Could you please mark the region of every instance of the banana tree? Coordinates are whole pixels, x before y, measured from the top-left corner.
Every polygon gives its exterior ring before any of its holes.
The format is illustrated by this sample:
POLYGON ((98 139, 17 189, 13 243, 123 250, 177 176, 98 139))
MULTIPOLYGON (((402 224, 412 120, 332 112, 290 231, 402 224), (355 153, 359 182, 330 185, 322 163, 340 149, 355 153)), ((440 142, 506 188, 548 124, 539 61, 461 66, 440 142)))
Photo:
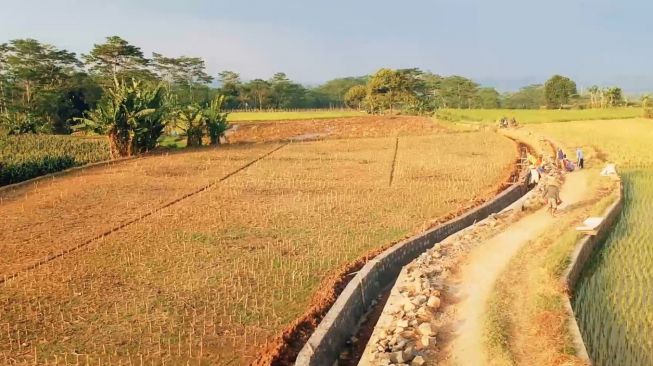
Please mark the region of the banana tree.
POLYGON ((77 130, 107 135, 110 143, 112 157, 123 157, 146 151, 155 147, 156 141, 165 127, 168 110, 165 89, 160 85, 151 86, 132 79, 132 82, 116 82, 115 86, 108 89, 107 93, 94 110, 88 112, 85 117, 75 119, 79 124, 73 128, 77 130))
POLYGON ((187 147, 201 146, 204 133, 204 119, 203 110, 198 104, 192 104, 178 110, 177 115, 177 127, 185 132, 187 136, 187 147))
POLYGON ((224 112, 222 108, 225 100, 224 95, 220 95, 211 102, 208 107, 204 109, 203 114, 204 120, 209 137, 211 145, 220 145, 220 139, 230 126, 227 120, 228 113, 224 112))

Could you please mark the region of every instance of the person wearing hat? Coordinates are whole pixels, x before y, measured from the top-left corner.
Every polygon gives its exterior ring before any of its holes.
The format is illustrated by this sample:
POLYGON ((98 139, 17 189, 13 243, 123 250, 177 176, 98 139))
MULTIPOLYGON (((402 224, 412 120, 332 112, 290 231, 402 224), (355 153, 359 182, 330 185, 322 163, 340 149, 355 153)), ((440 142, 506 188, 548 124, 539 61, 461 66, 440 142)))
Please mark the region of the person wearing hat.
POLYGON ((554 176, 550 175, 547 179, 544 192, 544 197, 547 201, 547 209, 552 216, 555 216, 558 206, 561 202, 559 194, 560 190, 560 184, 554 176))

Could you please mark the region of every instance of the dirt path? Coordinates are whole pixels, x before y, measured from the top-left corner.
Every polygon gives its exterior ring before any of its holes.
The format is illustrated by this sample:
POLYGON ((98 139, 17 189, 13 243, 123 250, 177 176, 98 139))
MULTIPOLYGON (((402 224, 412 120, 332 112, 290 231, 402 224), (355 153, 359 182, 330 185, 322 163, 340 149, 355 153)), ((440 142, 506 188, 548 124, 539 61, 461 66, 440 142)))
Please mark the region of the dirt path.
MULTIPOLYGON (((536 238, 559 220, 549 215, 543 208, 522 218, 497 235, 477 247, 470 252, 457 275, 451 278, 448 298, 444 301, 450 309, 443 309, 447 313, 454 313, 456 320, 448 329, 440 334, 443 359, 441 359, 443 365, 492 365, 491 360, 486 360, 483 339, 484 317, 486 304, 497 279, 510 260, 523 245, 536 238)), ((588 175, 586 171, 568 174, 561 191, 563 203, 559 209, 562 215, 568 206, 581 201, 586 193, 588 175)))

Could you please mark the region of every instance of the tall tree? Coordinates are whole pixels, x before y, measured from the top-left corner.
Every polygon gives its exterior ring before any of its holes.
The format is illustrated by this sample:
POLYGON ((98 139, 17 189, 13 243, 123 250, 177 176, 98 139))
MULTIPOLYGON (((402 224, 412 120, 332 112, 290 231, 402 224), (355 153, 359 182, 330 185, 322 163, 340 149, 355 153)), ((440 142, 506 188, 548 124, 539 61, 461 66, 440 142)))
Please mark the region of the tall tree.
POLYGON ((245 86, 254 104, 254 106, 261 110, 267 106, 268 100, 271 94, 271 88, 270 84, 266 81, 261 79, 254 79, 246 84, 245 86))
POLYGON ((390 109, 391 114, 399 102, 405 102, 410 98, 414 96, 414 92, 413 87, 415 86, 414 71, 417 69, 403 70, 395 70, 383 68, 372 75, 367 85, 368 89, 368 103, 372 111, 381 112, 385 109, 390 109))
POLYGON ((3 42, 0 46, 0 116, 8 117, 8 109, 9 89, 10 85, 9 81, 7 59, 9 51, 9 45, 3 42))
POLYGON ((65 50, 58 50, 53 46, 41 43, 33 39, 16 39, 18 40, 11 40, 6 57, 6 63, 10 77, 16 85, 20 88, 24 105, 29 106, 34 100, 34 96, 45 90, 49 90, 61 84, 79 63, 74 54, 65 50))
POLYGON ((614 107, 622 103, 624 98, 623 95, 622 89, 618 87, 609 87, 604 90, 604 92, 606 96, 607 102, 607 106, 612 107, 614 107))
POLYGON ((572 97, 577 94, 576 83, 567 77, 559 75, 554 75, 548 80, 546 82, 544 87, 547 106, 551 108, 559 108, 569 103, 572 97))
POLYGON ((312 90, 318 95, 317 103, 316 107, 341 107, 347 104, 345 97, 346 94, 352 87, 357 86, 365 85, 370 77, 367 76, 362 76, 358 77, 352 77, 338 78, 328 81, 312 90))
POLYGON ((539 84, 534 84, 521 88, 518 92, 507 94, 504 99, 503 103, 503 107, 511 109, 537 109, 546 104, 544 89, 543 85, 539 84))
POLYGON ((600 90, 598 86, 594 85, 590 87, 589 87, 587 91, 588 91, 590 98, 590 108, 595 108, 600 105, 599 104, 599 100, 600 90))
POLYGON ((367 88, 363 85, 354 85, 347 91, 344 97, 345 104, 350 108, 354 108, 360 110, 362 109, 363 103, 367 95, 367 88))
POLYGON ((242 83, 239 74, 235 72, 226 70, 218 73, 218 79, 220 83, 220 93, 225 97, 224 104, 224 108, 237 108, 240 106, 244 106, 240 97, 242 92, 242 83))
POLYGON ((95 44, 89 54, 82 56, 85 62, 91 71, 105 78, 109 78, 115 80, 119 77, 130 76, 150 76, 149 71, 145 68, 149 62, 144 56, 140 48, 131 44, 125 40, 118 36, 111 36, 106 38, 106 42, 102 44, 95 44))
POLYGON ((442 79, 439 92, 443 101, 444 101, 445 107, 454 108, 472 108, 478 91, 478 84, 470 79, 457 75, 453 75, 442 79))
POLYGON ((268 82, 271 88, 271 100, 274 108, 285 108, 291 106, 292 104, 290 100, 292 98, 298 99, 296 94, 300 88, 289 79, 286 74, 282 72, 279 72, 274 74, 272 78, 268 82))
POLYGON ((193 102, 197 99, 193 94, 194 89, 198 87, 209 83, 213 81, 212 77, 206 73, 204 60, 198 57, 191 57, 183 56, 175 58, 166 57, 157 53, 153 53, 152 67, 161 78, 169 83, 169 85, 177 87, 176 91, 179 97, 185 102, 193 102), (179 88, 183 88, 184 93, 179 93, 179 88))
POLYGON ((501 104, 501 98, 499 93, 493 88, 486 87, 478 89, 476 97, 475 107, 488 109, 499 108, 501 104))
POLYGON ((58 107, 56 101, 61 99, 61 93, 71 76, 79 65, 74 53, 58 49, 51 45, 41 43, 33 39, 17 39, 0 47, 0 79, 2 95, 3 120, 7 123, 13 124, 18 123, 26 126, 15 126, 17 131, 52 131, 56 112, 58 107))

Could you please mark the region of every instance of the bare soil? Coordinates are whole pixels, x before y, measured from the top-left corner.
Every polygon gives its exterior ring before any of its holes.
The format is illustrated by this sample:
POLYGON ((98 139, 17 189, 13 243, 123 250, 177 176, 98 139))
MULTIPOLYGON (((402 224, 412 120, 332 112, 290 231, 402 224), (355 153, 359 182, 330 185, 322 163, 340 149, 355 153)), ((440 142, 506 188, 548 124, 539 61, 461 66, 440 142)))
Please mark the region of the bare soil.
POLYGON ((351 117, 332 119, 300 120, 236 123, 237 128, 228 137, 229 143, 281 141, 344 138, 354 138, 400 136, 429 134, 446 132, 446 129, 429 118, 413 116, 366 116, 364 117, 351 117))

